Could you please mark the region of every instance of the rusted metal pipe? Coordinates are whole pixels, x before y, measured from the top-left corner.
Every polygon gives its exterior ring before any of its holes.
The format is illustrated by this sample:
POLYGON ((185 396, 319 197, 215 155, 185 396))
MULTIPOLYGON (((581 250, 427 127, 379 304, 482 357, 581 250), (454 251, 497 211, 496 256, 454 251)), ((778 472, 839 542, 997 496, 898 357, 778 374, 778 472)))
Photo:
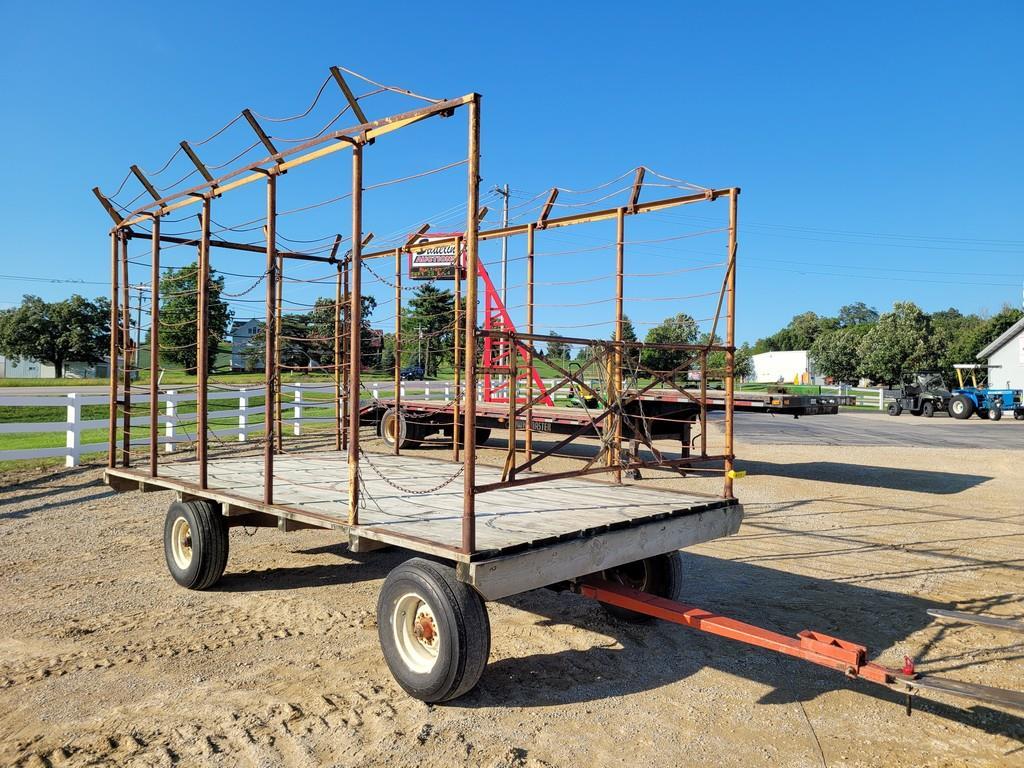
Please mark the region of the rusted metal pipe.
POLYGON ((465 323, 465 390, 467 394, 464 412, 464 499, 462 529, 462 551, 466 554, 473 554, 476 540, 475 519, 475 434, 476 402, 476 331, 478 264, 478 231, 480 138, 480 96, 475 93, 469 104, 468 131, 468 174, 466 239, 467 253, 466 318, 465 323))
POLYGON ((360 414, 359 402, 361 370, 361 295, 362 201, 363 147, 361 143, 352 147, 352 223, 351 288, 349 296, 349 336, 350 340, 349 359, 349 439, 348 462, 348 487, 349 493, 348 524, 358 525, 359 485, 359 436, 360 414))
POLYGON ((156 477, 158 473, 158 428, 159 388, 158 383, 159 361, 159 328, 160 302, 159 298, 160 280, 160 217, 154 216, 152 224, 151 272, 151 321, 150 344, 150 380, 149 449, 150 477, 156 477))
POLYGON ((277 175, 272 173, 267 176, 266 203, 266 218, 267 222, 266 241, 266 263, 264 371, 264 484, 263 492, 264 503, 273 504, 274 442, 273 407, 277 373, 273 363, 276 341, 275 337, 274 316, 276 299, 275 295, 277 282, 276 229, 276 189, 277 175))
MULTIPOLYGON (((534 279, 535 223, 530 221, 527 228, 526 281, 526 330, 529 335, 534 333, 534 279)), ((527 404, 525 416, 524 457, 526 461, 532 460, 533 442, 533 430, 532 426, 534 391, 534 373, 533 369, 534 361, 531 347, 527 352, 528 367, 527 384, 527 404)))
POLYGON ((396 417, 395 430, 395 439, 393 449, 395 456, 400 454, 400 432, 398 420, 401 408, 401 344, 402 282, 401 249, 395 248, 395 316, 394 367, 393 377, 394 387, 394 405, 396 417))
POLYGON ((121 247, 122 291, 122 346, 124 351, 123 390, 122 433, 122 466, 129 467, 131 462, 130 444, 131 426, 131 378, 134 366, 130 351, 131 336, 130 331, 129 278, 128 253, 128 239, 122 239, 121 247))
POLYGON ((339 265, 336 276, 334 313, 334 338, 333 342, 334 360, 334 404, 335 426, 335 450, 342 451, 342 420, 341 397, 342 390, 341 375, 342 368, 341 349, 341 332, 342 270, 339 265))
POLYGON ((275 395, 273 417, 276 446, 278 454, 283 452, 283 425, 282 384, 280 380, 281 362, 281 346, 283 303, 283 260, 277 252, 276 284, 275 331, 274 362, 277 385, 275 389, 275 395))
POLYGON ((735 337, 735 312, 738 200, 739 188, 731 188, 729 192, 729 215, 727 279, 728 285, 726 337, 725 408, 725 442, 724 453, 726 457, 724 464, 725 471, 723 495, 727 498, 733 497, 733 479, 731 474, 734 469, 734 413, 735 337))
POLYGON ((201 223, 202 230, 197 279, 198 296, 197 305, 197 339, 196 350, 197 404, 197 455, 199 466, 199 484, 202 489, 207 488, 208 462, 208 437, 207 433, 208 421, 208 356, 207 352, 209 343, 208 311, 210 268, 210 253, 209 244, 211 221, 211 199, 208 195, 203 201, 201 223))
POLYGON ((119 304, 118 291, 119 287, 118 268, 119 244, 121 237, 120 230, 112 230, 111 235, 111 291, 110 314, 110 357, 108 369, 110 379, 109 384, 109 424, 108 447, 108 468, 114 468, 117 464, 118 369, 118 348, 119 304))
MULTIPOLYGON (((622 418, 621 402, 623 395, 623 380, 622 371, 624 360, 622 344, 623 339, 624 311, 624 226, 626 211, 621 207, 617 210, 616 221, 616 267, 615 340, 619 345, 611 353, 614 369, 610 378, 611 385, 614 390, 614 397, 619 399, 620 407, 614 418, 614 443, 609 452, 609 460, 616 468, 614 477, 617 483, 622 483, 621 460, 622 418)), ((642 182, 642 175, 638 175, 638 179, 642 182)), ((635 198, 631 204, 635 208, 635 198)))
POLYGON ((461 254, 462 242, 461 238, 457 238, 455 242, 455 284, 454 288, 453 373, 454 398, 453 403, 452 423, 453 433, 452 453, 453 461, 459 461, 460 453, 460 438, 461 426, 460 422, 461 358, 462 325, 461 288, 463 274, 461 254))

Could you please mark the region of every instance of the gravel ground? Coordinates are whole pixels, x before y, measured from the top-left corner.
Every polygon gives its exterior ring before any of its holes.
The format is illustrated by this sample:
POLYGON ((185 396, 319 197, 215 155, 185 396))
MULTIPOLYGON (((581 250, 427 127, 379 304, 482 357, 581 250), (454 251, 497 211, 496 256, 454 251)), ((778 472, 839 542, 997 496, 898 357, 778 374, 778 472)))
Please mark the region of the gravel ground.
MULTIPOLYGON (((383 577, 406 555, 396 550, 354 556, 332 532, 232 531, 228 572, 216 589, 200 593, 182 590, 166 575, 160 535, 170 493, 111 494, 95 467, 0 481, 0 667, 0 765, 210 765, 569 766, 586 765, 969 766, 1024 765, 1024 719, 1005 711, 944 697, 920 702, 909 719, 896 695, 816 667, 667 624, 640 627, 614 622, 593 601, 541 590, 488 605, 494 634, 490 662, 476 691, 446 706, 429 706, 406 697, 389 676, 378 650, 374 607, 383 577)), ((748 515, 739 535, 687 551, 689 600, 789 634, 808 627, 867 644, 879 661, 898 666, 909 653, 923 672, 1024 690, 1024 647, 1018 634, 929 622, 927 607, 944 607, 1014 617, 1024 616, 1024 506, 1021 502, 1021 451, 991 449, 980 456, 954 449, 745 443, 737 448, 750 475, 736 484, 748 515)), ((711 491, 720 481, 651 478, 641 482, 711 491)))

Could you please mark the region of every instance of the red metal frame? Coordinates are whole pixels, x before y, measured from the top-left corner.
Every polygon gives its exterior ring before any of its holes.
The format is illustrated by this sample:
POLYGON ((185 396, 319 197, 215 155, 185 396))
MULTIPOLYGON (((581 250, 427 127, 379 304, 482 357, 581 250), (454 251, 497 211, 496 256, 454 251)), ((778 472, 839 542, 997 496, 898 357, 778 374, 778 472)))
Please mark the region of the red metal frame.
MULTIPOLYGON (((508 403, 513 379, 512 372, 512 350, 514 345, 517 355, 514 379, 515 383, 532 376, 534 385, 542 395, 538 403, 550 406, 555 405, 532 362, 532 355, 526 347, 518 342, 512 343, 506 334, 498 338, 485 334, 482 363, 483 379, 483 402, 508 403), (504 370, 509 371, 497 383, 491 374, 504 370)), ((481 261, 478 265, 478 273, 485 286, 484 319, 483 329, 514 333, 516 329, 498 292, 481 261)), ((526 403, 526 398, 516 396, 516 402, 526 403)))
POLYGON ((677 602, 603 580, 589 579, 581 584, 581 594, 605 603, 710 633, 802 659, 843 673, 849 678, 860 678, 888 686, 904 681, 913 681, 914 675, 866 661, 867 647, 808 630, 803 631, 793 638, 710 612, 698 607, 677 602))
MULTIPOLYGON (((868 649, 864 646, 810 630, 803 630, 794 638, 710 612, 701 608, 674 601, 601 579, 589 577, 579 583, 579 593, 604 603, 801 659, 842 673, 850 679, 861 679, 884 686, 906 696, 906 712, 910 715, 912 696, 929 691, 995 704, 1024 712, 1024 695, 1020 692, 916 673, 912 660, 905 655, 902 669, 890 668, 867 660, 868 649)), ((976 622, 991 622, 991 617, 972 617, 976 622)))

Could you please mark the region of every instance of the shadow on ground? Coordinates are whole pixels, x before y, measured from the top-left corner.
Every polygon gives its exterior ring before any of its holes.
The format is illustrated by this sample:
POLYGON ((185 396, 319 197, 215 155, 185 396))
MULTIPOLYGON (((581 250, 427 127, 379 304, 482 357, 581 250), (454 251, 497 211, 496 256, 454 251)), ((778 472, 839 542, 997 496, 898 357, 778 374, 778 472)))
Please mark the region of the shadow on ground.
POLYGON ((940 494, 957 494, 994 478, 986 475, 930 470, 896 468, 850 463, 822 461, 798 463, 778 463, 737 459, 737 467, 752 476, 764 475, 853 485, 884 488, 895 490, 940 494))

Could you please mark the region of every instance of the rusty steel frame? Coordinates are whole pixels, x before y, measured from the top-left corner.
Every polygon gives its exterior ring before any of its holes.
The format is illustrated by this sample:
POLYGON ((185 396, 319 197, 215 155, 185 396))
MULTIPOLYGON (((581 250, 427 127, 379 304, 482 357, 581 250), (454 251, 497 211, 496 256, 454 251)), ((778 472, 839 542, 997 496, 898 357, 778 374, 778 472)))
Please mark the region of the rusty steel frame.
MULTIPOLYGON (((349 495, 347 526, 358 526, 360 441, 361 267, 366 260, 394 257, 396 306, 401 307, 401 256, 408 246, 364 253, 362 210, 364 148, 379 137, 434 116, 449 117, 458 107, 468 107, 466 221, 464 232, 432 243, 455 243, 457 255, 466 244, 465 271, 458 270, 454 313, 456 362, 452 458, 462 465, 464 498, 460 555, 471 556, 476 550, 476 495, 498 488, 612 471, 620 483, 622 471, 645 467, 677 468, 714 460, 723 462, 726 478, 722 496, 732 497, 733 441, 732 429, 737 188, 716 189, 639 203, 643 172, 637 173, 628 205, 557 217, 550 216, 558 189, 553 189, 538 220, 481 231, 479 213, 481 96, 471 94, 331 133, 281 152, 266 142, 268 157, 214 179, 189 146, 186 153, 202 174, 205 183, 155 199, 121 216, 98 190, 93 190, 112 220, 110 441, 107 466, 117 466, 117 419, 119 406, 124 415, 123 464, 130 464, 131 375, 130 322, 127 315, 128 239, 146 237, 151 241, 153 285, 158 286, 160 244, 198 245, 197 304, 197 455, 200 489, 207 489, 207 361, 210 254, 212 247, 266 254, 264 474, 263 504, 273 505, 273 468, 275 449, 281 450, 279 338, 282 307, 282 277, 285 258, 335 264, 335 448, 347 448, 349 495), (526 334, 512 334, 522 344, 528 364, 547 359, 532 344, 546 339, 534 332, 535 241, 538 231, 608 220, 616 221, 614 341, 561 337, 561 342, 592 345, 603 352, 575 374, 552 364, 568 383, 601 398, 581 377, 599 357, 608 370, 609 402, 592 423, 609 421, 600 453, 580 469, 550 474, 521 475, 553 451, 535 451, 531 413, 539 400, 531 377, 527 377, 525 398, 509 395, 509 440, 502 483, 476 485, 476 426, 477 340, 486 333, 477 328, 479 241, 526 236, 527 280, 526 334), (727 328, 725 344, 687 345, 648 345, 623 340, 625 218, 727 196, 730 206, 728 262, 715 315, 715 328, 725 303, 727 328), (351 252, 345 257, 337 257, 338 239, 329 257, 276 248, 277 179, 288 170, 348 148, 352 151, 351 252), (639 397, 660 382, 674 386, 669 377, 696 359, 702 368, 700 405, 701 455, 667 460, 646 440, 658 461, 621 460, 623 401, 639 397), (211 202, 228 191, 261 180, 267 182, 266 247, 210 238, 211 202), (726 449, 720 457, 707 455, 705 386, 707 355, 716 350, 726 355, 726 449), (624 392, 622 364, 627 350, 661 347, 687 352, 685 364, 670 373, 649 371, 653 382, 637 390, 624 392), (161 234, 160 218, 192 203, 202 205, 202 235, 197 239, 161 234), (524 462, 517 462, 517 420, 524 415, 524 462), (118 349, 123 350, 124 398, 118 401, 118 349), (150 222, 151 232, 135 232, 133 225, 150 222)), ((150 369, 150 477, 158 476, 153 423, 157 407, 155 375, 159 352, 159 295, 154 288, 150 369)), ((395 321, 395 407, 400 407, 401 326, 395 321)), ((514 383, 518 359, 505 372, 514 383)))

